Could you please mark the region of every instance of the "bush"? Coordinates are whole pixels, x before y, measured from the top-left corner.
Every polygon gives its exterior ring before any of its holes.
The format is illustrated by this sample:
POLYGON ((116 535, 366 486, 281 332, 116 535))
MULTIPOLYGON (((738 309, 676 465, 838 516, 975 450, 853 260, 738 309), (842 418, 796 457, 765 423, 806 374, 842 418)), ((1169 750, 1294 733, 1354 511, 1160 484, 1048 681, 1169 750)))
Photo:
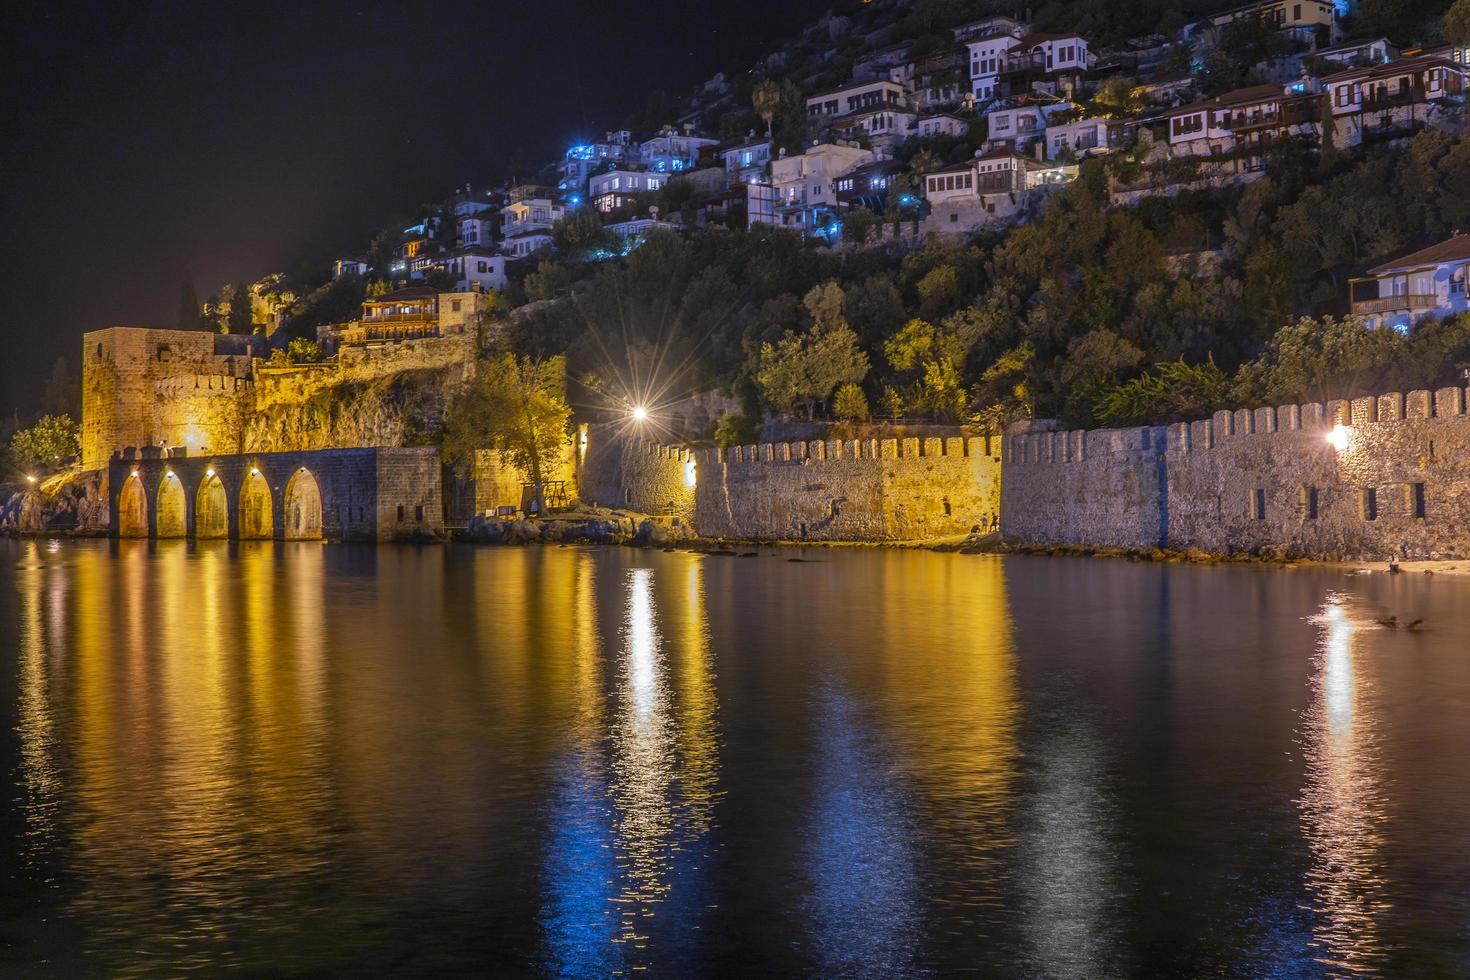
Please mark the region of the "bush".
POLYGON ((717 422, 714 435, 721 448, 727 448, 738 445, 748 445, 756 443, 759 437, 759 428, 755 420, 743 413, 727 412, 717 422))
POLYGON ((847 383, 838 388, 833 401, 833 413, 836 418, 845 421, 867 421, 869 417, 869 406, 863 390, 857 384, 847 383))
POLYGON ((48 415, 42 417, 31 427, 17 431, 10 441, 10 456, 14 465, 24 471, 49 470, 60 468, 64 460, 80 455, 79 426, 69 415, 48 415))

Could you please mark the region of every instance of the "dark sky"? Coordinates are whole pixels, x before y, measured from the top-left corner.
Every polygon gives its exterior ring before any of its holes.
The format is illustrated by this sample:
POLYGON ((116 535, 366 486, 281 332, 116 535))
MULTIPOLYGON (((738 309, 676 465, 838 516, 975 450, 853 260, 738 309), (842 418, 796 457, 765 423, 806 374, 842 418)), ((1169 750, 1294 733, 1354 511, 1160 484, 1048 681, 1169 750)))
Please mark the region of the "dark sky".
POLYGON ((535 3, 267 3, 237 6, 214 3, 23 4, 11 9, 3 32, 5 95, 0 115, 0 190, 4 259, 0 274, 0 412, 29 411, 57 355, 77 361, 81 332, 111 325, 175 325, 183 274, 192 272, 202 298, 222 285, 363 247, 391 216, 443 197, 467 180, 479 187, 501 176, 518 145, 537 162, 574 139, 617 127, 659 88, 681 94, 718 70, 744 70, 775 41, 793 34, 825 10, 827 0, 750 0, 737 4, 645 0, 637 4, 535 3))

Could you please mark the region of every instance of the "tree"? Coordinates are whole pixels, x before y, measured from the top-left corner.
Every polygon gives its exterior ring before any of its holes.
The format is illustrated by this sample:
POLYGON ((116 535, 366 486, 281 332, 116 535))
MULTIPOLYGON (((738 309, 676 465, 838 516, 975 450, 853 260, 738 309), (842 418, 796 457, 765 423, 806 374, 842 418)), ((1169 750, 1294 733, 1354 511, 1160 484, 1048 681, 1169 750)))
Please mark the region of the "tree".
POLYGON ((178 328, 182 330, 196 330, 200 328, 201 322, 201 306, 197 293, 192 273, 186 272, 182 283, 177 321, 178 328))
POLYGON ((1458 46, 1470 45, 1470 0, 1455 0, 1443 17, 1443 36, 1450 44, 1458 46))
POLYGON ((761 346, 754 379, 769 403, 778 410, 789 414, 799 405, 804 407, 808 418, 814 418, 816 409, 841 383, 860 383, 867 374, 869 365, 867 355, 859 349, 856 334, 841 320, 824 327, 818 318, 818 325, 804 335, 789 330, 774 344, 766 343, 761 346))
POLYGON ((839 419, 846 421, 867 421, 869 417, 869 406, 865 395, 859 384, 847 383, 838 388, 833 399, 833 414, 839 419))
POLYGON ((44 415, 28 428, 17 430, 10 440, 10 457, 15 466, 27 471, 59 469, 64 459, 80 455, 79 426, 69 415, 44 415))
POLYGON ((842 217, 842 240, 847 243, 860 246, 866 244, 873 230, 881 225, 881 219, 871 211, 865 208, 856 208, 842 217))
POLYGON ((772 123, 781 105, 781 88, 773 79, 767 78, 759 82, 755 87, 752 93, 752 102, 754 109, 766 124, 766 138, 771 140, 772 132, 772 123))
POLYGON ((1209 359, 1205 364, 1191 365, 1181 360, 1158 365, 1156 369, 1108 390, 1099 399, 1095 407, 1096 417, 1105 425, 1120 426, 1187 421, 1207 416, 1228 403, 1230 394, 1230 378, 1209 359))
POLYGON ((738 445, 750 445, 757 442, 759 435, 759 427, 754 419, 744 413, 734 412, 726 412, 719 419, 715 428, 714 437, 722 448, 738 445))
POLYGON ((242 282, 234 287, 229 299, 229 307, 225 323, 225 332, 233 334, 250 334, 253 329, 252 302, 249 286, 242 282))
POLYGON ((1279 329, 1259 358, 1242 366, 1237 378, 1236 398, 1245 402, 1266 404, 1347 399, 1376 391, 1405 353, 1405 339, 1393 329, 1369 330, 1361 317, 1351 316, 1340 319, 1328 316, 1317 320, 1306 316, 1279 329))
POLYGON ((318 342, 304 338, 294 338, 289 341, 286 350, 286 355, 289 361, 294 364, 315 362, 320 360, 320 350, 318 342))
POLYGON ((570 410, 566 398, 566 360, 559 356, 543 360, 501 353, 482 363, 480 372, 457 397, 446 414, 443 439, 443 453, 463 475, 472 471, 477 451, 490 448, 500 453, 503 463, 529 474, 534 489, 537 513, 545 513, 544 491, 546 476, 561 460, 567 439, 570 410))

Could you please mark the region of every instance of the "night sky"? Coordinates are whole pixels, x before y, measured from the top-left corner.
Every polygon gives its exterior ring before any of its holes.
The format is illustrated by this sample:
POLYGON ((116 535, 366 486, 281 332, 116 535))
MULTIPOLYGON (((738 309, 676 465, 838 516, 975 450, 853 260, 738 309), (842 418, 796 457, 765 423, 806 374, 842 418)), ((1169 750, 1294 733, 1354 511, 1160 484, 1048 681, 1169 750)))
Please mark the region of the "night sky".
POLYGON ((825 0, 750 0, 734 5, 654 0, 622 5, 544 0, 536 3, 382 4, 24 4, 10 10, 3 36, 6 81, 0 147, 0 197, 5 215, 0 300, 0 412, 30 411, 57 356, 66 355, 75 369, 82 332, 111 325, 175 326, 182 278, 192 271, 201 299, 230 283, 360 249, 393 216, 446 196, 465 181, 481 188, 502 177, 517 148, 539 163, 575 139, 617 128, 659 88, 680 95, 716 71, 743 72, 776 41, 793 35, 825 9, 825 0))

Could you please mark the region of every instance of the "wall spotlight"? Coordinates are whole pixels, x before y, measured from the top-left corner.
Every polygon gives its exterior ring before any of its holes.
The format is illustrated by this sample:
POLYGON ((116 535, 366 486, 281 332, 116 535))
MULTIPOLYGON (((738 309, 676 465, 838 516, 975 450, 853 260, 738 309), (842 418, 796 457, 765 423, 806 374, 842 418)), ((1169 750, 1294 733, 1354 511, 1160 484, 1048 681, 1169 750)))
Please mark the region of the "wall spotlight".
POLYGON ((1349 432, 1347 427, 1341 424, 1337 424, 1326 434, 1326 439, 1336 450, 1341 451, 1347 447, 1349 440, 1349 432))

